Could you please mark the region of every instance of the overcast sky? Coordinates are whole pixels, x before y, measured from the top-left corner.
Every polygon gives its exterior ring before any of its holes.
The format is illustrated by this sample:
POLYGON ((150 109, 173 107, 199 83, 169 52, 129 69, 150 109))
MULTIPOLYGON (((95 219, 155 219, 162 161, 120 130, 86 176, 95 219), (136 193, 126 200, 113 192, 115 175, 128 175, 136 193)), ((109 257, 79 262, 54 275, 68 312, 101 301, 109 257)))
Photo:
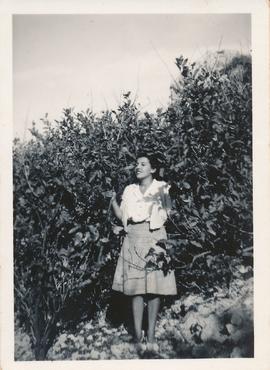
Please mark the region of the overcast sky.
POLYGON ((251 28, 249 15, 175 15, 125 15, 13 15, 13 51, 14 135, 26 139, 27 128, 30 128, 33 120, 37 122, 48 112, 50 120, 58 119, 64 107, 74 107, 76 111, 92 108, 96 112, 109 108, 115 108, 119 102, 123 93, 129 91, 137 95, 137 100, 141 105, 143 110, 153 112, 160 106, 166 106, 170 92, 169 88, 173 77, 177 75, 177 68, 173 61, 181 54, 194 60, 198 59, 208 50, 227 49, 249 52, 251 47, 251 28))

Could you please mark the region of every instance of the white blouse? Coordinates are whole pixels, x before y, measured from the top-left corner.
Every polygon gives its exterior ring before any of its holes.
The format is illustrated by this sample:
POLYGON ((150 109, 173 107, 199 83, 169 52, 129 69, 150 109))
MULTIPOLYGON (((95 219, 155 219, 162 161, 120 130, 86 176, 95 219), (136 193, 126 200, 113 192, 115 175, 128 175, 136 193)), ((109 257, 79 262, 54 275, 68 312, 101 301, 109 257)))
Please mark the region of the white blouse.
POLYGON ((171 207, 171 200, 169 194, 169 190, 170 186, 164 181, 153 180, 151 184, 143 194, 139 188, 139 184, 132 184, 127 186, 124 190, 120 207, 122 211, 122 220, 124 228, 127 232, 127 223, 129 219, 135 222, 149 221, 151 230, 161 228, 166 220, 171 207))

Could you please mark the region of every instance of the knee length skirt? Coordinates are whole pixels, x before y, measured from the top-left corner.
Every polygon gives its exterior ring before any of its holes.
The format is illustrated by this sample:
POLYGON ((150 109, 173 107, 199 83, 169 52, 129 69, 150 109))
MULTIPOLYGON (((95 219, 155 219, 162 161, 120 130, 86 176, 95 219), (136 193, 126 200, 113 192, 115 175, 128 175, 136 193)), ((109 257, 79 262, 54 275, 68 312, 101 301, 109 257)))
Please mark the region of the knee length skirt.
POLYGON ((164 249, 156 244, 159 240, 167 238, 165 228, 163 227, 159 229, 151 231, 148 222, 142 222, 144 223, 133 224, 129 224, 126 236, 125 236, 119 257, 117 263, 112 288, 114 290, 122 292, 126 295, 148 294, 167 295, 174 295, 177 293, 175 275, 172 269, 165 275, 162 269, 158 269, 158 264, 149 264, 149 251, 157 255, 160 253, 164 253, 164 249))

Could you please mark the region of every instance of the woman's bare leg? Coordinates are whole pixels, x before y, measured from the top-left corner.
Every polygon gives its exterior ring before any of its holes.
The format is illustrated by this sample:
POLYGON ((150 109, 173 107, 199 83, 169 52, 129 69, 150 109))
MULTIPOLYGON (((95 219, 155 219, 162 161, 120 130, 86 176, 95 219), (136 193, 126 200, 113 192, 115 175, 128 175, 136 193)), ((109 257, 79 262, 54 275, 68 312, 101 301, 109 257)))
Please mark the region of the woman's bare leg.
POLYGON ((133 297, 132 298, 132 307, 134 323, 135 335, 137 340, 139 341, 141 340, 142 332, 142 324, 144 307, 144 303, 143 296, 138 295, 133 297))
POLYGON ((149 297, 148 300, 148 341, 149 343, 153 343, 155 339, 155 327, 158 313, 160 305, 160 297, 158 296, 154 296, 153 298, 149 297))

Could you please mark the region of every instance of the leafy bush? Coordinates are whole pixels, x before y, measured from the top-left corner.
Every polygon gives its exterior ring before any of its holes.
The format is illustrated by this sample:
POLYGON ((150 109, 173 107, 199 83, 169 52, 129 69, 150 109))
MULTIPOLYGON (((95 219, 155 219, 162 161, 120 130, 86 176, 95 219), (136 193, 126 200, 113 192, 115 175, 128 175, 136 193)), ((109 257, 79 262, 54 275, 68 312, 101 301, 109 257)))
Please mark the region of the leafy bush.
MULTIPOLYGON (((194 64, 191 65, 182 57, 177 59, 176 63, 181 73, 181 79, 172 87, 175 93, 173 100, 167 111, 169 118, 170 125, 168 129, 171 136, 171 146, 164 150, 167 162, 170 163, 168 178, 173 179, 175 187, 175 214, 172 221, 177 227, 183 240, 178 240, 176 245, 183 248, 178 248, 179 260, 183 260, 187 249, 191 255, 189 260, 193 265, 192 260, 196 250, 202 252, 203 257, 206 250, 218 253, 247 255, 252 247, 252 124, 251 67, 250 59, 246 57, 235 57, 231 62, 220 69, 214 69, 208 66, 198 67, 194 64)), ((179 281, 184 281, 187 275, 185 270, 179 281)), ((202 269, 199 274, 206 271, 206 267, 202 269)), ((205 278, 209 282, 209 273, 205 278)), ((226 263, 222 269, 226 270, 226 263)), ((196 264, 201 260, 197 259, 196 264)))
POLYGON ((37 359, 44 359, 58 331, 65 327, 94 314, 109 302, 114 270, 121 242, 122 235, 110 207, 110 197, 112 189, 117 190, 118 201, 125 186, 134 181, 134 162, 136 155, 142 148, 159 154, 162 167, 158 175, 171 183, 171 193, 173 200, 173 210, 167 225, 169 240, 160 242, 173 258, 179 291, 195 289, 211 294, 217 283, 229 285, 230 279, 230 265, 225 255, 240 255, 246 264, 252 262, 252 189, 251 67, 250 58, 234 59, 222 69, 191 64, 181 56, 176 62, 179 69, 179 80, 172 86, 173 96, 168 108, 153 114, 139 112, 129 93, 124 96, 123 102, 117 111, 107 111, 98 116, 89 111, 77 113, 70 109, 65 109, 61 120, 53 125, 44 117, 44 132, 39 133, 33 124, 32 133, 33 139, 26 144, 15 139, 14 148, 14 240, 15 310, 21 322, 30 334, 37 359))

